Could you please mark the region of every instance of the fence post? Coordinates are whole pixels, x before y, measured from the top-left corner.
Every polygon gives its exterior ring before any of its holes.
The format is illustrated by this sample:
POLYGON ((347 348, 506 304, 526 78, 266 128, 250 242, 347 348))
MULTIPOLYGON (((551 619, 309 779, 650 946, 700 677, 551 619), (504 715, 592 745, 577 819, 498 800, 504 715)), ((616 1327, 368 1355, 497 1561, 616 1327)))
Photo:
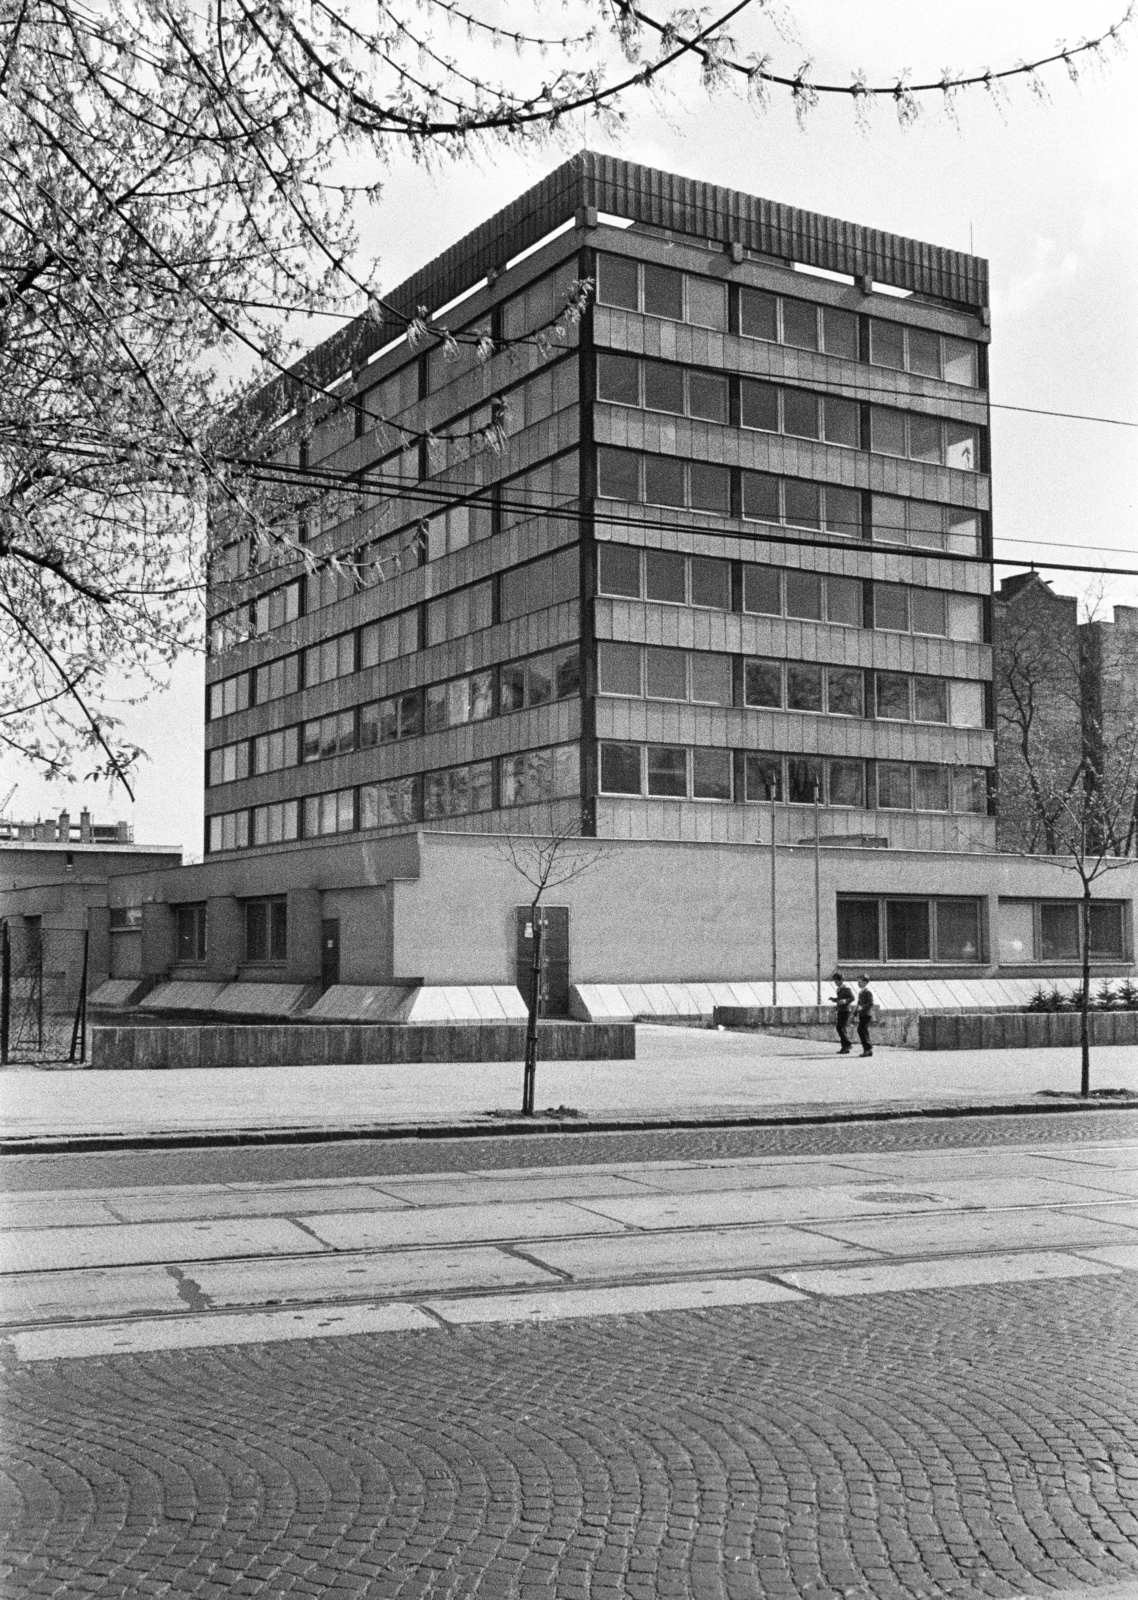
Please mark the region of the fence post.
POLYGON ((9 1052, 10 1018, 11 1006, 11 953, 9 925, 6 919, 0 927, 0 1064, 7 1064, 9 1052))
POLYGON ((69 1055, 69 1061, 74 1064, 77 1044, 80 1052, 79 1058, 81 1063, 85 1064, 86 1056, 86 1024, 89 945, 89 930, 85 929, 83 937, 83 956, 80 991, 77 1005, 69 1055))

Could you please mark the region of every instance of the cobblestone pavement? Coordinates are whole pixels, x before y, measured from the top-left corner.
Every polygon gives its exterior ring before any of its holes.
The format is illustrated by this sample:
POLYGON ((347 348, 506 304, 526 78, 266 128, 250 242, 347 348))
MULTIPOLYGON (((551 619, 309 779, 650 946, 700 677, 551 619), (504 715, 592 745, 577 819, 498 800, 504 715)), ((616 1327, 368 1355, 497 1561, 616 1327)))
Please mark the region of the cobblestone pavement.
POLYGON ((730 1127, 595 1133, 583 1129, 569 1133, 347 1141, 330 1143, 67 1155, 7 1156, 0 1158, 0 1191, 218 1182, 299 1180, 401 1173, 536 1168, 653 1160, 724 1160, 769 1155, 796 1155, 952 1148, 962 1146, 1095 1142, 1133 1138, 1138 1131, 1138 1113, 1124 1110, 1077 1111, 1038 1114, 949 1117, 825 1124, 792 1123, 762 1127, 730 1127))
POLYGON ((7 1595, 263 1595, 456 1596, 726 1600, 1007 1596, 1107 1584, 1138 1573, 1138 1404, 1135 1278, 1118 1277, 559 1324, 453 1331, 27 1365, 7 1371, 2 1521, 7 1528, 7 1595))

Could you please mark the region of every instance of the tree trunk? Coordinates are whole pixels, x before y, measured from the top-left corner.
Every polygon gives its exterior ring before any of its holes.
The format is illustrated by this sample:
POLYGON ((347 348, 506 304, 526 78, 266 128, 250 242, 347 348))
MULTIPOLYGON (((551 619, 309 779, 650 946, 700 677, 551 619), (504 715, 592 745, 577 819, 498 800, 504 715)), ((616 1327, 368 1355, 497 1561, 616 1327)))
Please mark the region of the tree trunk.
POLYGON ((522 1115, 532 1116, 534 1112, 538 1023, 540 1014, 542 979, 542 954, 543 913, 538 900, 531 905, 530 912, 533 948, 529 1009, 527 1025, 523 1083, 522 1115))
POLYGON ((1082 981, 1080 1029, 1081 1075, 1080 1095, 1085 1098, 1090 1096, 1090 1048, 1089 1044, 1090 970, 1090 923, 1091 893, 1089 884, 1085 884, 1081 908, 1082 916, 1082 981))

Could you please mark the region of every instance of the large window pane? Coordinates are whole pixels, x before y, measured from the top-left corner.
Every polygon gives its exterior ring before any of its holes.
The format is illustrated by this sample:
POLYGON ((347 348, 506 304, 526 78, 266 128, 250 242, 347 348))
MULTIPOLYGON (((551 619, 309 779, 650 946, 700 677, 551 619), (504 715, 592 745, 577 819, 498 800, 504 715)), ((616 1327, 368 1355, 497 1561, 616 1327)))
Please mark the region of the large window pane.
POLYGON ((915 801, 916 809, 921 810, 945 812, 949 809, 949 771, 945 766, 932 764, 918 764, 915 769, 915 801))
POLYGON ((787 524, 811 528, 821 528, 821 501, 819 485, 796 479, 785 479, 784 484, 785 516, 787 524))
POLYGON ((974 512, 950 506, 947 510, 947 546, 950 551, 962 553, 976 553, 979 548, 979 516, 974 512))
POLYGON ((909 355, 909 370, 914 373, 939 379, 941 375, 940 350, 940 335, 923 329, 909 328, 908 333, 909 355))
POLYGON ((876 899, 854 899, 839 897, 837 904, 837 925, 838 959, 845 963, 875 962, 880 960, 878 903, 876 899))
POLYGON ((646 691, 648 698, 683 700, 687 699, 686 672, 686 656, 684 651, 649 646, 645 651, 646 691))
POLYGON ((826 615, 829 622, 843 625, 860 627, 862 623, 862 587, 860 579, 836 577, 831 576, 826 579, 826 615))
POLYGON ((895 631, 907 632, 909 625, 908 592, 903 586, 877 583, 874 587, 874 624, 877 629, 895 631))
POLYGON ((598 494, 603 497, 635 501, 640 498, 639 475, 639 457, 635 452, 599 447, 597 453, 598 481, 598 494))
POLYGON ((925 676, 915 676, 914 681, 915 720, 924 722, 941 723, 948 723, 948 706, 947 683, 944 679, 925 676))
POLYGON ((953 809, 959 813, 986 814, 988 807, 987 780, 985 770, 981 768, 966 767, 953 770, 953 809))
POLYGON ((683 276, 678 270, 645 263, 643 269, 643 309, 646 314, 678 320, 683 318, 683 276))
POLYGON ((527 665, 527 706, 534 706, 547 703, 553 698, 552 657, 544 656, 530 661, 527 665))
POLYGON ((525 708, 525 669, 523 663, 506 663, 499 670, 499 685, 500 709, 503 715, 525 708))
POLYGON ((647 788, 649 796, 674 797, 686 797, 687 791, 686 771, 687 767, 686 750, 680 747, 658 746, 649 746, 647 752, 647 788))
POLYGON ((887 900, 885 904, 886 922, 887 959, 891 961, 925 961, 931 958, 929 902, 922 900, 887 900))
POLYGON ((743 335, 773 342, 777 340, 777 296, 764 291, 742 287, 740 294, 740 327, 743 335))
POLYGON ((755 614, 776 615, 781 614, 781 577, 779 569, 764 566, 748 565, 744 568, 744 610, 755 614))
POLYGON ((998 909, 998 958, 1001 964, 1023 963, 1034 961, 1034 905, 1030 902, 1001 900, 998 909))
POLYGON ((976 428, 949 421, 946 425, 946 465, 961 470, 980 471, 979 444, 979 434, 976 428))
POLYGON ((726 610, 730 610, 730 568, 726 561, 713 558, 691 557, 691 605, 726 610))
POLYGON ((860 425, 859 408, 855 402, 828 396, 824 405, 824 429, 826 442, 857 449, 860 444, 860 425))
POLYGON ((821 620, 822 616, 822 580, 818 574, 792 570, 786 572, 786 612, 789 617, 821 620))
POLYGON ((730 514, 730 473, 727 467, 692 461, 689 468, 690 482, 690 503, 693 509, 711 512, 724 516, 730 514))
POLYGON ((907 764, 882 762, 877 766, 877 805, 883 809, 912 809, 912 772, 907 764))
POLYGON ((807 350, 819 349, 818 324, 818 308, 815 304, 793 299, 784 299, 782 303, 783 311, 783 341, 788 345, 807 350))
POLYGON ((906 502, 901 499, 889 496, 874 495, 872 502, 873 536, 883 541, 900 544, 906 544, 907 540, 906 502))
POLYGON ((787 667, 787 705, 790 710, 821 712, 823 708, 822 667, 814 664, 790 662, 787 667))
POLYGON ((744 669, 744 699, 747 706, 782 708, 782 665, 773 661, 747 660, 744 669))
POLYGON ((1041 932, 1041 959, 1046 962, 1078 958, 1080 951, 1079 928, 1079 906, 1074 902, 1060 904, 1043 904, 1040 908, 1041 932))
POLYGON ((731 753, 727 750, 696 748, 692 751, 693 769, 692 791, 694 798, 730 801, 732 797, 732 782, 731 753))
POLYGON ((687 275, 687 306, 688 320, 693 324, 725 332, 727 325, 727 292, 725 283, 703 277, 687 275))
POLYGON ((945 543, 944 526, 944 508, 939 505, 922 501, 910 501, 909 506, 909 528, 910 542, 914 545, 929 548, 943 548, 945 543))
POLYGON ((846 759, 832 759, 829 763, 829 804, 835 806, 863 807, 864 803, 864 765, 860 760, 846 759))
POLYGON ((647 409, 682 415, 684 411, 684 372, 681 366, 650 360, 644 362, 644 404, 647 409))
POLYGON ((875 364, 892 368, 896 370, 904 370, 904 328, 896 323, 875 318, 871 322, 871 361, 875 364))
POLYGON ((779 413, 778 390, 774 385, 744 379, 741 383, 740 393, 741 405, 741 422, 743 427, 775 433, 779 431, 779 413))
POLYGON ((916 413, 911 413, 909 419, 910 448, 909 453, 912 459, 925 462, 937 463, 941 462, 941 424, 939 419, 916 413))
POLYGON ((944 337, 944 368, 943 375, 945 381, 975 387, 978 383, 977 346, 971 341, 965 341, 944 337))
POLYGON ((1090 953, 1093 958, 1122 960, 1124 955, 1122 909, 1120 904, 1092 903, 1090 910, 1090 953))
POLYGON ((704 652, 696 652, 690 656, 691 688, 691 698, 694 702, 728 706, 732 704, 732 680, 731 657, 704 652))
POLYGON ((609 642, 599 642, 598 647, 598 663, 599 691, 603 694, 637 696, 641 695, 640 672, 640 647, 632 644, 609 642))
POLYGON ((830 667, 828 671, 828 709, 830 714, 858 717, 863 716, 863 694, 864 678, 861 669, 830 667))
POLYGON ((613 353, 601 352, 598 356, 597 368, 598 396, 602 400, 634 406, 640 405, 639 382, 639 363, 635 358, 613 353))
POLYGON ((779 479, 774 475, 755 472, 743 472, 743 508, 745 517, 774 523, 780 522, 779 479))
POLYGON ((685 581, 685 558, 681 555, 669 552, 647 551, 646 556, 646 595, 648 599, 683 604, 686 598, 685 581))
POLYGON ((641 791, 640 764, 640 746, 627 744, 601 743, 600 788, 606 793, 639 795, 641 791))
POLYGON ((874 452, 900 457, 906 455, 906 439, 905 416, 902 412, 874 405, 871 409, 871 448, 874 452))
POLYGON ((914 587, 910 592, 911 626, 914 633, 944 637, 947 633, 947 617, 946 594, 942 591, 914 587))
POLYGON ((787 764, 788 786, 788 797, 791 803, 812 804, 817 793, 819 800, 822 796, 823 764, 819 757, 791 757, 787 764))
POLYGON ((635 597, 640 595, 640 552, 633 548, 621 545, 601 544, 599 550, 599 585, 601 594, 635 597))
POLYGON ((935 903, 936 925, 936 958, 939 962, 960 961, 979 961, 981 957, 979 902, 973 899, 965 900, 939 900, 935 903))
POLYGON ((813 395, 797 389, 787 388, 783 392, 783 410, 784 430, 788 435, 817 439, 820 435, 818 399, 813 395))
POLYGON ((639 310, 638 289, 638 266, 636 261, 601 253, 597 258, 598 276, 598 300, 603 304, 635 311, 639 310))
POLYGON ((685 505, 684 480, 684 465, 682 461, 674 458, 648 454, 644 457, 645 479, 645 498, 648 503, 678 507, 685 505))
POLYGON ((744 766, 745 778, 745 797, 748 802, 782 800, 782 758, 773 754, 748 754, 745 758, 744 766))
POLYGON ((909 693, 909 680, 905 674, 878 671, 876 675, 876 714, 878 718, 908 721, 910 716, 909 693))
POLYGON ((823 330, 823 346, 826 353, 850 360, 857 360, 859 355, 858 322, 855 314, 831 307, 825 307, 822 312, 823 330))
POLYGON ((688 378, 688 411, 692 417, 725 424, 728 419, 728 393, 726 376, 691 372, 688 378))

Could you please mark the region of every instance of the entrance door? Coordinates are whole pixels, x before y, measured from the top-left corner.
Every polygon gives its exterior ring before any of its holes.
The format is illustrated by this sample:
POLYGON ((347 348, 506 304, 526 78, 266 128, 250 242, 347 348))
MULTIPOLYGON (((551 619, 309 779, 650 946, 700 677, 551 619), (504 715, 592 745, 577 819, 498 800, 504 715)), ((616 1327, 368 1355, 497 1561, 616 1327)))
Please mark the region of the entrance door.
POLYGON ((321 958, 321 988, 325 990, 339 983, 340 963, 340 919, 326 919, 322 921, 321 958))
MULTIPOLYGON (((542 908, 545 919, 545 930, 543 940, 543 990, 541 1016, 563 1019, 569 1015, 570 962, 569 957, 569 908, 565 906, 547 906, 542 908)), ((528 1006, 532 979, 533 941, 529 906, 518 906, 516 910, 516 983, 528 1006)))

